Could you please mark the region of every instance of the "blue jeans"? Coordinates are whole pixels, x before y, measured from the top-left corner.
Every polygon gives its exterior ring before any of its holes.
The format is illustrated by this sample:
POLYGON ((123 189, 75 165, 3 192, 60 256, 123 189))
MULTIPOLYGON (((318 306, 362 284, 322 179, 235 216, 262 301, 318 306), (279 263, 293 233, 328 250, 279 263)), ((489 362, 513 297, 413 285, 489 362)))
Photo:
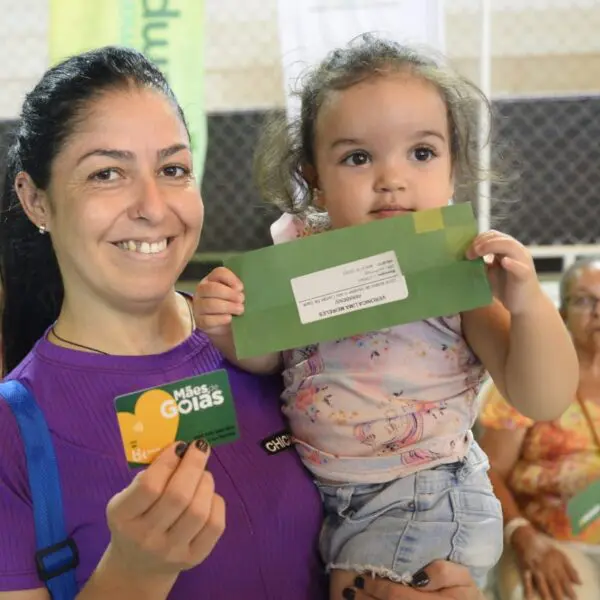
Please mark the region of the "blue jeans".
POLYGON ((320 539, 320 550, 328 569, 343 569, 387 577, 394 580, 409 582, 411 575, 436 559, 449 560, 467 566, 476 582, 483 587, 488 572, 501 557, 503 546, 503 527, 501 506, 494 494, 487 472, 490 464, 483 452, 474 441, 464 461, 440 466, 382 484, 357 485, 353 484, 329 485, 317 482, 324 504, 326 515, 320 539))

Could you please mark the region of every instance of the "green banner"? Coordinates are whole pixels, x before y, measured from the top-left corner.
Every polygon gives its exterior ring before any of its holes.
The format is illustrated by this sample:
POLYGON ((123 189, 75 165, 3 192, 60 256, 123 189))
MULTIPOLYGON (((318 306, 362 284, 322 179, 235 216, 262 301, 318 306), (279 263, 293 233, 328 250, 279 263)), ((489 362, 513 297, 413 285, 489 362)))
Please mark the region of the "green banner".
POLYGON ((106 45, 122 45, 140 50, 164 72, 186 115, 190 129, 194 159, 194 167, 199 181, 203 169, 206 145, 206 121, 204 111, 204 79, 203 75, 204 45, 204 0, 93 0, 50 0, 50 22, 49 51, 51 64, 55 64, 68 56, 106 45))

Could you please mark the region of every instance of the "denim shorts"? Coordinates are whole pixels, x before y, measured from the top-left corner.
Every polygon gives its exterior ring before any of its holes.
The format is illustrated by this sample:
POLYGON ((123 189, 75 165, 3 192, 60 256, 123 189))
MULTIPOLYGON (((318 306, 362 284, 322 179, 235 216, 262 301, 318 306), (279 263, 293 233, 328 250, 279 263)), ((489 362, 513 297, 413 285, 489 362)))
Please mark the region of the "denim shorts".
POLYGON ((382 484, 357 485, 353 484, 329 485, 317 482, 323 501, 326 515, 320 539, 320 550, 328 569, 340 569, 375 575, 409 583, 411 575, 436 559, 450 560, 466 566, 477 583, 483 587, 488 572, 501 557, 503 546, 503 526, 501 506, 494 494, 487 472, 489 463, 483 451, 473 442, 466 458, 462 461, 436 467, 382 484))

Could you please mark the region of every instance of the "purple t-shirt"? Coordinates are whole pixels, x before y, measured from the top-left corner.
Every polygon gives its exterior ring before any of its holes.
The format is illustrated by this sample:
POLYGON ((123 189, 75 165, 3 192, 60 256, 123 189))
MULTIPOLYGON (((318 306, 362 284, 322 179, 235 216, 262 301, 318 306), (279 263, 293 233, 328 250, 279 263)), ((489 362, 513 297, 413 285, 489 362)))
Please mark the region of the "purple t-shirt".
MULTIPOLYGON (((33 393, 48 422, 58 462, 68 532, 75 540, 81 557, 76 576, 80 587, 89 579, 110 539, 104 511, 110 498, 129 484, 135 473, 127 468, 113 403, 115 396, 224 367, 228 370, 238 416, 241 438, 234 443, 214 448, 207 466, 215 478, 216 490, 226 499, 227 529, 213 552, 200 566, 181 574, 168 600, 194 600, 198 598, 242 598, 249 600, 316 600, 326 597, 323 569, 318 557, 317 540, 322 516, 319 495, 292 448, 270 455, 260 442, 286 429, 279 407, 280 381, 276 378, 259 377, 241 372, 227 363, 200 332, 195 332, 187 341, 162 355, 119 357, 73 351, 41 339, 26 359, 6 379, 19 378, 33 393)), ((0 592, 40 587, 34 563, 35 545, 31 502, 22 444, 13 415, 6 404, 0 401, 0 592)))

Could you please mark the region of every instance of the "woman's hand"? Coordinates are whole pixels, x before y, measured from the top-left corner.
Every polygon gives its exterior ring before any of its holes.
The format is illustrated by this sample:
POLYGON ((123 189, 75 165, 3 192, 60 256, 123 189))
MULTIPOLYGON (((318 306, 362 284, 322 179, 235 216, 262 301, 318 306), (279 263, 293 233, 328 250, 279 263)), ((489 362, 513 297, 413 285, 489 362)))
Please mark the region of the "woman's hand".
POLYGON ((477 587, 465 566, 446 561, 435 561, 414 576, 412 586, 410 587, 384 579, 378 579, 366 576, 357 577, 355 581, 355 587, 344 590, 343 598, 347 600, 486 600, 483 594, 477 587))
POLYGON ((189 569, 199 564, 210 554, 225 529, 225 506, 223 498, 215 493, 213 476, 205 469, 209 454, 208 444, 202 439, 187 447, 183 442, 167 449, 143 472, 139 474, 127 488, 112 498, 107 507, 108 526, 111 532, 111 541, 107 552, 121 571, 129 573, 132 577, 177 576, 181 571, 189 569))
POLYGON ((541 600, 562 600, 566 598, 570 600, 576 600, 577 596, 573 588, 573 584, 581 584, 578 574, 565 554, 553 545, 550 540, 531 526, 523 526, 516 530, 511 537, 511 545, 515 553, 522 574, 525 597, 528 600, 535 597, 536 591, 541 600))

